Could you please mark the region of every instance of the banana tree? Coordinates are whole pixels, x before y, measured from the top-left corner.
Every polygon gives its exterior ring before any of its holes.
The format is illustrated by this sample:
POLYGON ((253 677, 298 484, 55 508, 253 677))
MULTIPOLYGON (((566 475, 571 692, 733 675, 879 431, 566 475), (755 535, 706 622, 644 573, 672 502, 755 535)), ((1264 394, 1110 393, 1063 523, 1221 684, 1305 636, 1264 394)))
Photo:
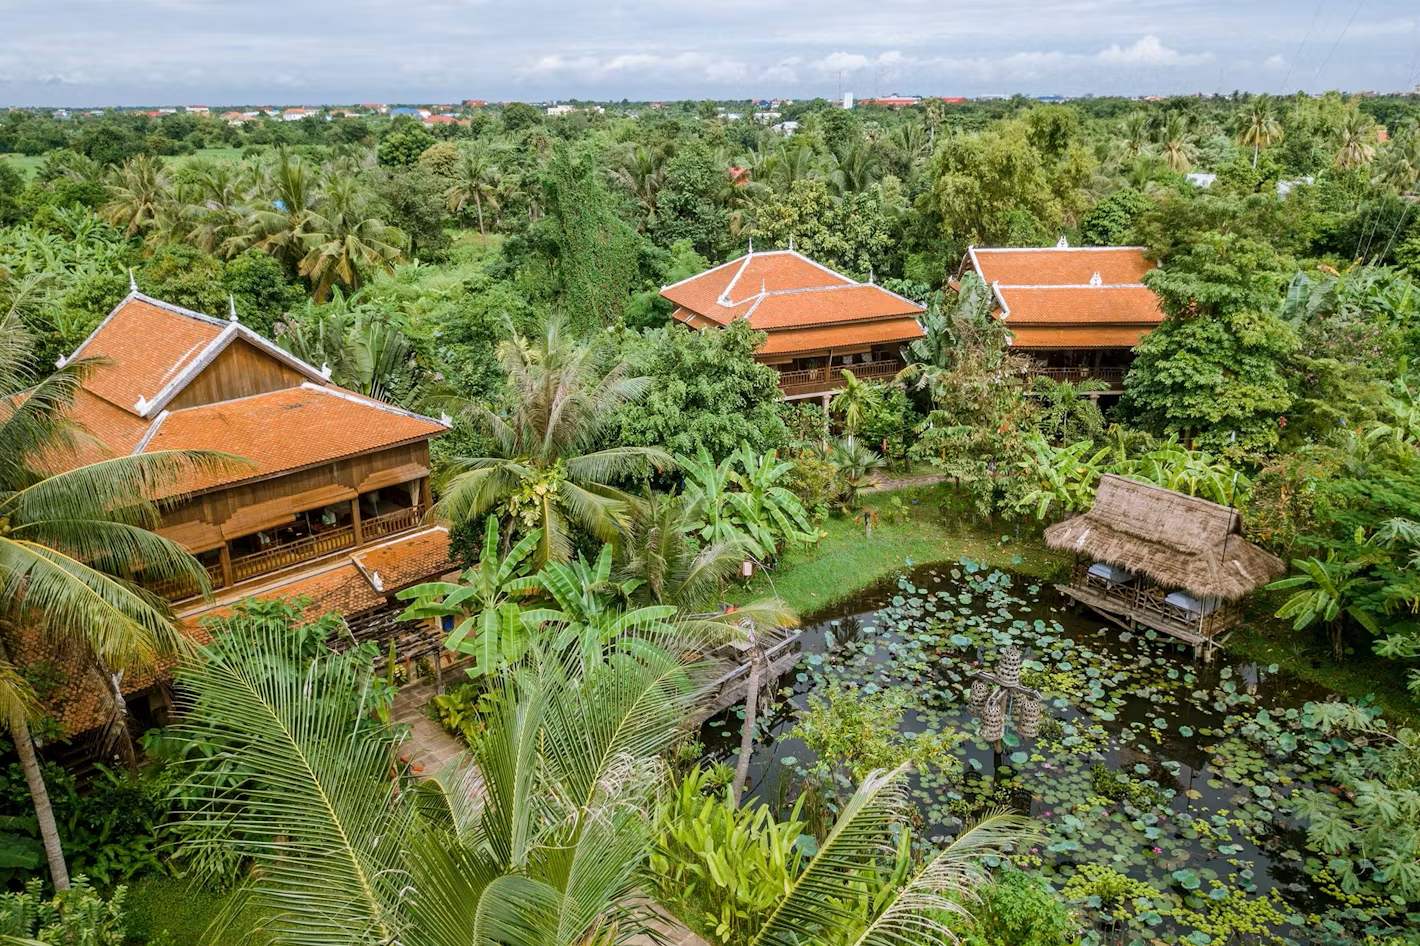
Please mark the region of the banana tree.
POLYGON ((534 629, 546 613, 524 607, 524 602, 541 587, 537 576, 527 574, 529 561, 542 536, 536 529, 522 537, 505 556, 500 554, 498 519, 494 515, 486 518, 484 540, 479 565, 464 571, 457 582, 427 582, 397 592, 397 599, 412 602, 400 616, 401 620, 453 619, 456 623, 445 643, 447 649, 475 658, 468 672, 472 678, 494 674, 522 658, 534 629))
POLYGON ((1369 581, 1359 573, 1373 562, 1369 557, 1338 559, 1334 551, 1329 551, 1324 559, 1313 556, 1292 561, 1294 574, 1269 584, 1268 590, 1294 590, 1292 594, 1275 613, 1278 618, 1293 619, 1293 630, 1301 630, 1319 622, 1325 625, 1330 637, 1334 658, 1339 661, 1343 658, 1343 619, 1348 617, 1372 633, 1380 633, 1375 615, 1362 607, 1359 600, 1369 581))

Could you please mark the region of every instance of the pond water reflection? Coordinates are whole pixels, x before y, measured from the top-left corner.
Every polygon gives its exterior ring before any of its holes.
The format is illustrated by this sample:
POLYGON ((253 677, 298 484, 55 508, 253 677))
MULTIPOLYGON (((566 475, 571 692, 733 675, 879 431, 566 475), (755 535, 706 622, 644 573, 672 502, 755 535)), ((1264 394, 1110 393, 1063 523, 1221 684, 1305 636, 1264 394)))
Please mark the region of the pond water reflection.
MULTIPOLYGON (((796 795, 814 758, 792 731, 810 697, 835 680, 868 691, 898 687, 911 691, 902 732, 925 733, 959 730, 971 736, 957 750, 961 772, 913 777, 913 793, 921 814, 921 836, 939 839, 952 835, 972 812, 1005 801, 1039 818, 1049 834, 1032 861, 1089 914, 1116 914, 1111 940, 1144 942, 1155 937, 1207 944, 1223 931, 1252 923, 1285 941, 1318 942, 1306 926, 1341 906, 1326 892, 1324 867, 1310 858, 1286 800, 1293 791, 1326 788, 1317 783, 1319 757, 1347 750, 1340 740, 1322 738, 1308 724, 1304 705, 1332 695, 1284 672, 1219 655, 1210 666, 1194 662, 1191 652, 1150 631, 1134 634, 1071 607, 1051 586, 965 564, 924 567, 807 619, 801 661, 779 681, 780 703, 759 735, 751 767, 753 795, 772 804, 796 795), (980 740, 965 698, 971 675, 1007 644, 1027 653, 1026 682, 1044 693, 1046 722, 1038 739, 1020 741, 1009 728, 1000 753, 980 740), (1121 905, 1109 902, 1106 885, 1078 870, 1084 864, 1103 865, 1138 882, 1121 905)), ((701 733, 711 757, 733 761, 743 711, 736 709, 708 722, 701 733)))

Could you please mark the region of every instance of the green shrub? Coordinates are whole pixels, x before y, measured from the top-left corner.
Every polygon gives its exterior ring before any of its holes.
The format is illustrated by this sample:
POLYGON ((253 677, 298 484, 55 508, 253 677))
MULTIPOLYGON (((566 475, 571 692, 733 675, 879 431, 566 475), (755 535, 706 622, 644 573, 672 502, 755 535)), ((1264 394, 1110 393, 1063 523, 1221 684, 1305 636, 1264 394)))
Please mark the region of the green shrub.
POLYGON ((965 924, 960 932, 963 946, 1068 946, 1078 941, 1079 922, 1066 904, 1062 902, 1049 885, 1037 877, 1017 870, 1007 870, 981 891, 981 902, 971 907, 977 921, 973 924, 965 924))
POLYGON ((108 901, 94 891, 85 876, 75 876, 72 888, 49 899, 42 898, 40 879, 31 879, 22 892, 0 893, 0 938, 8 942, 12 938, 62 946, 122 946, 125 940, 124 903, 126 888, 119 886, 108 901))
POLYGON ((698 768, 688 773, 657 811, 656 842, 650 860, 655 897, 694 931, 715 943, 747 942, 775 904, 787 893, 805 858, 797 843, 804 826, 798 819, 798 806, 787 820, 776 821, 767 805, 738 807, 718 777, 698 768))

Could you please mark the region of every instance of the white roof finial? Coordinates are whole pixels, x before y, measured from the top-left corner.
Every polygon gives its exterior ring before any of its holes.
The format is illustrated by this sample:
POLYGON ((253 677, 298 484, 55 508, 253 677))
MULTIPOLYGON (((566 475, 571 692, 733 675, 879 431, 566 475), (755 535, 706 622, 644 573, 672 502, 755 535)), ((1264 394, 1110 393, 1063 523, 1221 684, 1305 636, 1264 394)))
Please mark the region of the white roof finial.
POLYGON ((319 372, 324 379, 329 380, 333 371, 327 363, 323 362, 319 370, 319 372))
POLYGON ((130 279, 130 293, 138 293, 138 288, 135 273, 133 268, 129 267, 128 272, 130 279))
POLYGON ((767 294, 766 280, 762 277, 761 282, 760 296, 762 296, 767 294))
POLYGON ((869 268, 868 280, 869 284, 875 284, 875 274, 874 269, 871 262, 869 268))
POLYGON ((788 248, 790 252, 794 252, 795 248, 795 243, 793 235, 791 234, 788 240, 788 248))
POLYGON ((239 320, 235 303, 234 294, 229 293, 229 320, 233 322, 238 322, 239 320))
POLYGON ((1098 272, 1094 272, 1089 281, 1089 285, 1094 286, 1099 286, 1103 284, 1101 274, 1098 272))
POLYGON ((1056 249, 1068 249, 1070 246, 1067 239, 1064 235, 1061 235, 1056 245, 1056 249))

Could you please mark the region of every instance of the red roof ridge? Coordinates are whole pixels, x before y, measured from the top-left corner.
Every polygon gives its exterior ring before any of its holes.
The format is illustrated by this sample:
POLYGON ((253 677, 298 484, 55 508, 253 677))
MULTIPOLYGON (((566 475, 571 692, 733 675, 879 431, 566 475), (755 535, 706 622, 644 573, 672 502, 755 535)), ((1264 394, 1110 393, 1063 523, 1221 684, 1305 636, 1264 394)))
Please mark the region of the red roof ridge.
POLYGON ((430 417, 375 398, 365 396, 333 384, 320 385, 309 382, 303 382, 301 388, 318 392, 366 406, 373 407, 391 413, 428 422, 447 429, 451 427, 452 418, 447 419, 430 417))

